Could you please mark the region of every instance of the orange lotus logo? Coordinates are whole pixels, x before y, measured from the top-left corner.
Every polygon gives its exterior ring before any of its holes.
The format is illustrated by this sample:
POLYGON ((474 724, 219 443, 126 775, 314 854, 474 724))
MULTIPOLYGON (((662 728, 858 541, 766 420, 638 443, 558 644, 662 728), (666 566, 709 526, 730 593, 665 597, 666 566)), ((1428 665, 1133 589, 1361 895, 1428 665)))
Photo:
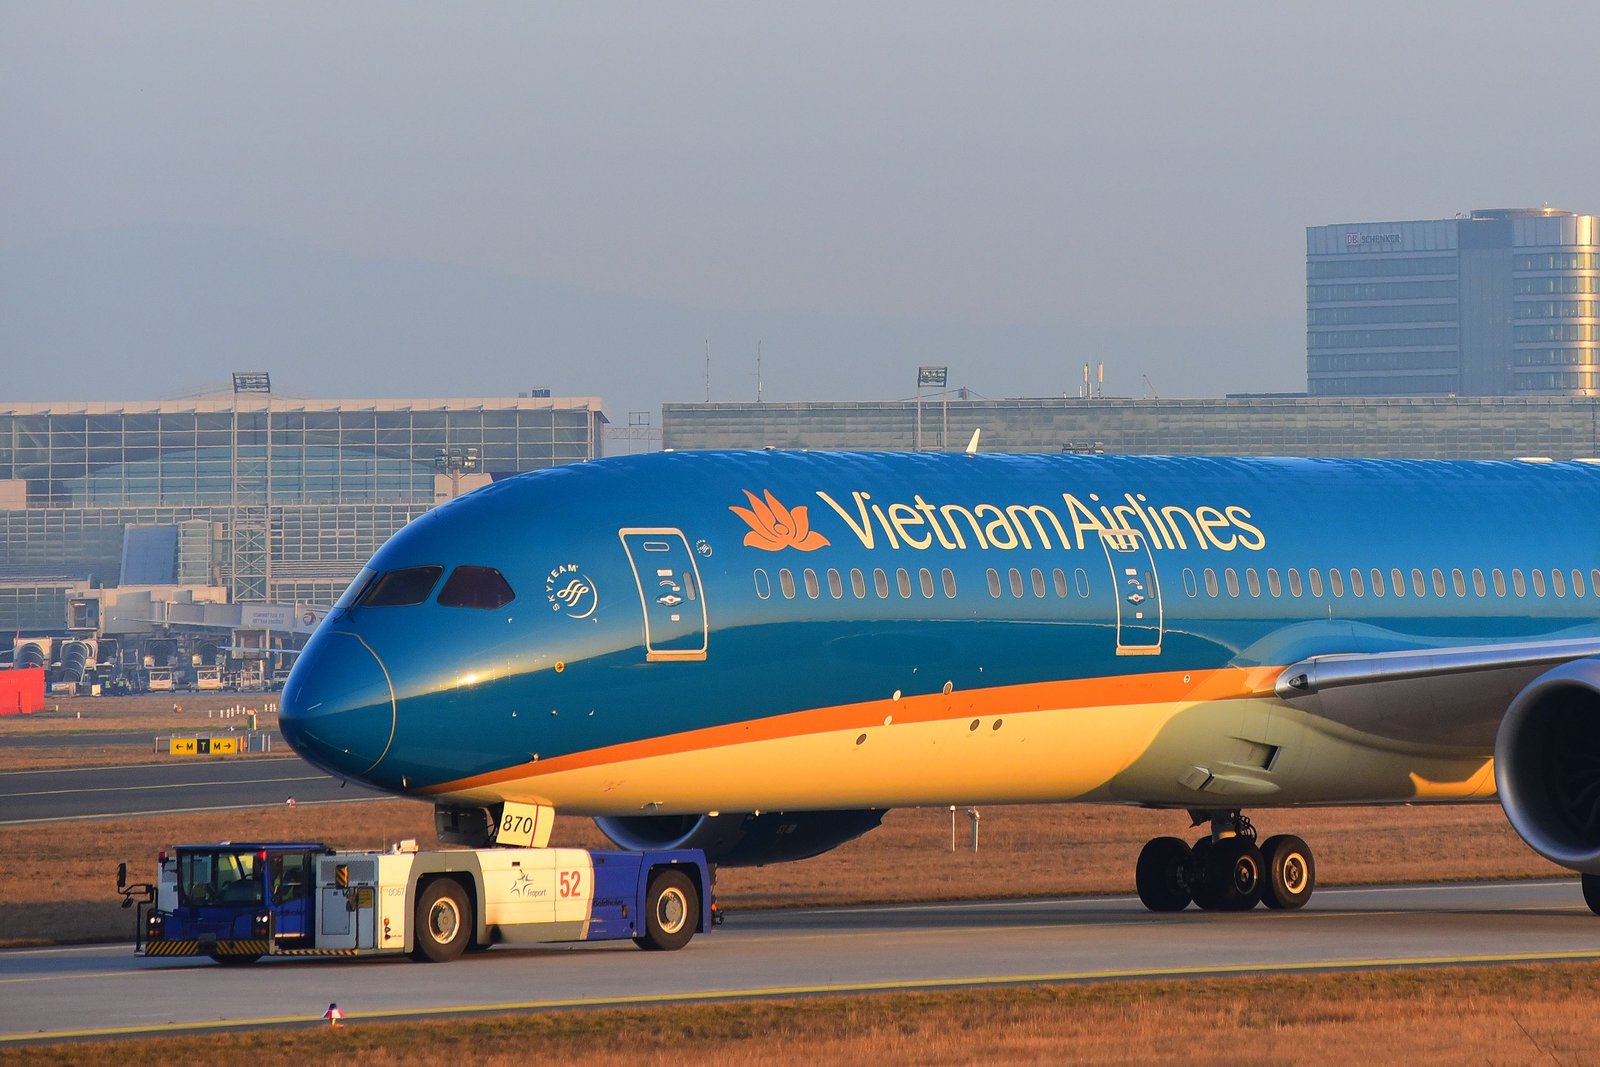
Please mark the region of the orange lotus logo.
POLYGON ((787 548, 811 551, 831 544, 823 535, 810 529, 807 507, 786 508, 768 491, 764 491, 764 501, 746 489, 745 494, 751 507, 729 506, 731 510, 746 522, 751 528, 744 538, 744 545, 774 552, 787 548))

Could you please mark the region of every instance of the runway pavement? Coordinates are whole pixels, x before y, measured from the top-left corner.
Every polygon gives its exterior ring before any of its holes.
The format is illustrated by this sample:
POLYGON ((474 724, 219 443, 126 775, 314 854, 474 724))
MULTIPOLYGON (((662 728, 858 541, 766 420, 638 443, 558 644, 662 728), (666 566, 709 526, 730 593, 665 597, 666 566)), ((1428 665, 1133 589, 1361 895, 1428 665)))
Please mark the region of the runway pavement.
POLYGON ((1600 959, 1600 920, 1584 906, 1576 879, 1556 881, 1320 889, 1304 912, 1149 914, 1131 897, 843 908, 730 915, 725 926, 676 953, 641 953, 629 943, 522 950, 499 948, 445 965, 423 965, 402 959, 263 961, 251 967, 223 969, 207 961, 147 960, 131 956, 131 946, 0 951, 0 1042, 208 1030, 232 1027, 313 1023, 335 1001, 351 1023, 469 1013, 988 985, 1498 962, 1600 959))
POLYGON ((0 826, 145 814, 224 810, 284 804, 291 797, 300 803, 380 799, 388 795, 353 784, 346 786, 296 757, 191 761, 128 766, 0 772, 0 826))

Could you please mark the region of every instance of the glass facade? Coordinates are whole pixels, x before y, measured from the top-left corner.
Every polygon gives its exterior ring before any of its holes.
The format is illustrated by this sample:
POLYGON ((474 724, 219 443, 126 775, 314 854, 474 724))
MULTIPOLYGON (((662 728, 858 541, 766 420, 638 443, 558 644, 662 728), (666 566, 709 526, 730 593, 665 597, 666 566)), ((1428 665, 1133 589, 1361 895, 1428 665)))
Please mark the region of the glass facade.
MULTIPOLYGON (((1064 399, 1060 398, 949 401, 949 449, 963 449, 975 428, 982 427, 981 451, 1021 453, 1101 450, 1124 454, 1274 455, 1446 459, 1504 459, 1530 455, 1565 459, 1600 456, 1600 398, 1564 396, 1460 397, 1248 397, 1198 400, 1064 399)), ((664 444, 673 449, 756 448, 875 450, 911 450, 915 448, 916 404, 910 401, 871 403, 764 403, 670 404, 663 407, 664 444)), ((938 404, 924 404, 924 424, 938 404)))
MULTIPOLYGON (((331 604, 374 551, 396 530, 451 494, 451 479, 435 469, 441 449, 477 449, 478 470, 459 480, 462 492, 499 477, 598 457, 606 420, 596 399, 539 397, 319 402, 254 394, 226 395, 150 404, 27 405, 0 410, 0 582, 45 576, 116 585, 127 526, 178 525, 183 530, 180 580, 229 585, 233 599, 331 604)), ((39 627, 37 604, 18 593, 0 599, 0 628, 39 627)), ((59 611, 49 625, 62 625, 59 611)))
POLYGON ((1594 395, 1600 384, 1600 301, 1581 297, 1600 293, 1600 218, 1554 209, 1491 209, 1448 220, 1312 227, 1307 232, 1307 391, 1313 395, 1594 395))

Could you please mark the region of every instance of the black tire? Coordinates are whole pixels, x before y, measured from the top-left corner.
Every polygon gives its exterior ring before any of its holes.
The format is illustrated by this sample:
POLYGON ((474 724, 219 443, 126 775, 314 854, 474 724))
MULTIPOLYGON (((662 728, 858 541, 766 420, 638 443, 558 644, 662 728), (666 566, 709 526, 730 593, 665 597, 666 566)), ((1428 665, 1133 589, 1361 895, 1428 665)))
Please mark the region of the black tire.
POLYGON ((415 946, 412 958, 425 962, 448 962, 461 957, 471 939, 474 923, 471 905, 463 887, 453 879, 441 878, 428 884, 417 899, 415 919, 415 946))
POLYGON ((218 964, 224 966, 243 966, 255 963, 262 957, 263 953, 243 954, 224 954, 213 952, 209 954, 211 959, 218 964))
POLYGON ((1204 880, 1207 894, 1216 910, 1246 911, 1256 906, 1262 894, 1264 864, 1261 852, 1249 838, 1238 835, 1214 842, 1204 857, 1204 880))
POLYGON ((700 911, 699 895, 691 879, 680 871, 662 869, 652 877, 647 890, 644 911, 644 934, 634 939, 640 947, 648 950, 665 951, 675 950, 687 945, 696 932, 700 911))
POLYGON ((1136 885, 1139 897, 1149 911, 1156 912, 1176 912, 1184 910, 1193 898, 1187 879, 1187 869, 1191 862, 1192 853, 1189 845, 1176 837, 1161 837, 1150 840, 1141 850, 1136 867, 1136 885))
POLYGON ((1215 889, 1214 880, 1210 879, 1207 858, 1214 844, 1212 838, 1205 836, 1195 841, 1191 849, 1191 859, 1187 873, 1189 886, 1195 905, 1204 910, 1216 910, 1221 907, 1220 899, 1215 889))
POLYGON ((1306 843, 1295 835, 1275 835, 1262 844, 1261 851, 1266 873, 1262 889, 1262 902, 1271 910, 1294 910, 1304 906, 1314 891, 1316 879, 1314 857, 1306 843))
POLYGON ((1593 913, 1600 914, 1600 876, 1584 873, 1581 877, 1581 885, 1585 901, 1593 913))

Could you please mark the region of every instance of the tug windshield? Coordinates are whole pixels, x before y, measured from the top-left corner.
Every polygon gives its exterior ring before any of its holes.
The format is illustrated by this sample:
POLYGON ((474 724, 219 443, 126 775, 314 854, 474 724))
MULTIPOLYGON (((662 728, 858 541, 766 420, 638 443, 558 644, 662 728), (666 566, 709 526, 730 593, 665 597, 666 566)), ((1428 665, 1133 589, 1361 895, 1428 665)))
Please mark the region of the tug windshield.
POLYGON ((179 903, 188 906, 226 905, 260 905, 263 899, 260 856, 253 850, 218 849, 214 850, 180 852, 179 861, 178 894, 179 903))

